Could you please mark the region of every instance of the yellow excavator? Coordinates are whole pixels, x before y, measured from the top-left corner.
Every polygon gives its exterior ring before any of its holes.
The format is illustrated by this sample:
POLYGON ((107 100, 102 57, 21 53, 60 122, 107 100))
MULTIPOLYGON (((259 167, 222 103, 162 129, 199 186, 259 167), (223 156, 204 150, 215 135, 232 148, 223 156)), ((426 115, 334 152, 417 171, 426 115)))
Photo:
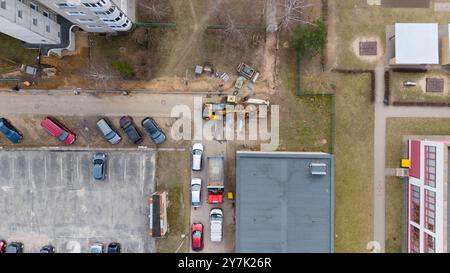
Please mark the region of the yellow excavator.
POLYGON ((240 107, 237 110, 236 107, 238 105, 233 105, 233 109, 227 109, 227 104, 225 103, 204 103, 203 106, 203 119, 210 120, 222 120, 224 116, 228 113, 242 113, 246 114, 257 111, 257 110, 256 106, 254 110, 250 109, 244 109, 244 106, 240 107))

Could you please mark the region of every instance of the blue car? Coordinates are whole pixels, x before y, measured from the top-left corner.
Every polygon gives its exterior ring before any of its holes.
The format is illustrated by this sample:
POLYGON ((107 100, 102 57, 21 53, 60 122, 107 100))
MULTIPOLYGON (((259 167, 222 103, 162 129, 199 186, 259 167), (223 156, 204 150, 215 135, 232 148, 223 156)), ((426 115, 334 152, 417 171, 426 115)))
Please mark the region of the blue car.
POLYGON ((6 119, 2 118, 0 118, 0 132, 13 143, 16 144, 20 143, 23 137, 21 133, 10 124, 6 119))
POLYGON ((166 138, 165 134, 163 132, 159 127, 153 118, 149 117, 147 117, 142 120, 142 125, 145 130, 149 135, 155 144, 159 145, 165 142, 166 138))

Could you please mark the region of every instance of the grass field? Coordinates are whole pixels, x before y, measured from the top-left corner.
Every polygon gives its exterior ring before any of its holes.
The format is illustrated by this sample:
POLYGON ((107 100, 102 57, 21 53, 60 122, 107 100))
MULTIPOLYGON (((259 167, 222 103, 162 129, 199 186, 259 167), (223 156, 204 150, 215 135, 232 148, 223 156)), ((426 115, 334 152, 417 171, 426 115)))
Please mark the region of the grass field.
MULTIPOLYGON (((279 74, 282 86, 278 94, 272 99, 274 104, 280 105, 280 150, 295 151, 315 151, 330 152, 332 143, 331 136, 332 102, 331 97, 298 97, 296 94, 296 76, 297 68, 295 51, 291 48, 280 48, 279 53, 280 59, 279 74)), ((320 55, 310 60, 303 60, 301 66, 301 81, 302 91, 306 93, 332 93, 330 83, 334 81, 334 76, 326 73, 320 73, 320 55)), ((280 41, 286 41, 290 38, 283 34, 280 41)))
POLYGON ((20 68, 21 64, 27 64, 32 65, 36 64, 37 50, 25 49, 22 42, 4 34, 0 32, 0 73, 4 73, 16 68, 20 68))
POLYGON ((189 228, 190 214, 189 193, 189 182, 190 172, 189 163, 189 152, 179 153, 181 152, 158 152, 157 159, 157 190, 163 190, 168 192, 169 204, 167 210, 169 227, 169 231, 164 238, 157 239, 156 244, 157 252, 168 253, 176 253, 174 252, 184 253, 189 251, 189 228), (166 166, 170 166, 173 171, 163 171, 166 166))
POLYGON ((373 143, 374 108, 370 101, 370 76, 341 76, 337 79, 336 110, 336 129, 335 166, 335 252, 366 252, 366 244, 373 239, 373 143))
POLYGON ((426 73, 391 73, 391 92, 393 101, 404 102, 419 102, 446 103, 450 103, 450 96, 449 79, 448 74, 443 70, 432 70, 426 73), (439 78, 444 79, 444 93, 426 93, 426 78, 428 77, 439 78), (418 84, 413 87, 404 87, 403 84, 404 81, 414 81, 418 84))
POLYGON ((395 9, 383 8, 379 6, 369 6, 365 0, 330 0, 336 1, 337 35, 338 39, 337 44, 338 67, 344 69, 373 68, 376 63, 370 63, 360 60, 353 52, 351 48, 351 43, 356 37, 363 36, 378 36, 383 44, 383 48, 385 48, 385 26, 393 24, 397 22, 414 22, 418 23, 423 22, 434 22, 442 24, 448 24, 448 14, 444 12, 434 12, 434 9, 395 9))
MULTIPOLYGON (((406 135, 450 135, 450 119, 409 118, 391 118, 387 120, 386 152, 386 168, 393 168, 399 167, 399 163, 402 156, 402 137, 406 135)), ((402 225, 402 203, 403 205, 402 183, 400 179, 393 177, 387 177, 386 182, 386 252, 401 252, 402 225)))

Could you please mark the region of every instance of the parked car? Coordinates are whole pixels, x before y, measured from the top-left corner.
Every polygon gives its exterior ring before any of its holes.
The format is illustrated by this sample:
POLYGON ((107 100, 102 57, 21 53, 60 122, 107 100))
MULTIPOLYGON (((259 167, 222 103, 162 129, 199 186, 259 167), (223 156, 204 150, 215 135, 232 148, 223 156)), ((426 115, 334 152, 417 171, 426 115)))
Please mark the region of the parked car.
POLYGON ((121 253, 121 247, 120 243, 114 242, 113 242, 109 244, 107 249, 107 253, 121 253))
POLYGON ((4 240, 0 240, 0 253, 5 253, 7 245, 7 242, 4 240))
POLYGON ((193 223, 191 229, 192 239, 191 237, 192 245, 192 250, 195 251, 201 251, 203 248, 203 224, 199 223, 193 223))
POLYGON ((6 248, 5 253, 23 253, 23 248, 24 248, 22 243, 20 242, 13 242, 9 244, 8 244, 6 248))
POLYGON ((221 242, 222 240, 223 217, 223 213, 222 209, 215 208, 217 209, 212 209, 210 213, 210 240, 213 242, 221 242))
POLYGON ((204 151, 203 145, 200 143, 195 143, 192 148, 192 171, 201 171, 202 165, 203 149, 204 151))
POLYGON ((143 139, 141 134, 138 130, 134 124, 133 120, 131 117, 127 116, 123 116, 120 120, 120 126, 124 131, 132 142, 136 144, 142 143, 143 139))
POLYGON ((101 132, 106 140, 111 144, 118 144, 121 140, 121 136, 113 129, 108 121, 104 118, 102 118, 97 122, 97 126, 98 128, 101 132))
POLYGON ((94 179, 98 180, 102 180, 105 179, 106 173, 106 164, 107 156, 103 153, 96 153, 93 158, 93 175, 94 179))
POLYGON ((405 87, 414 86, 418 85, 417 84, 416 82, 412 81, 404 81, 403 84, 405 87))
POLYGON ((103 253, 103 244, 99 243, 95 243, 90 246, 90 253, 103 253))
POLYGON ((164 133, 160 128, 154 119, 150 117, 147 117, 142 120, 142 125, 145 130, 149 135, 153 142, 158 145, 164 143, 166 139, 166 137, 164 133))
POLYGON ((23 137, 21 133, 4 118, 0 118, 0 132, 10 141, 15 144, 16 144, 20 143, 23 137))
POLYGON ((46 245, 42 247, 41 246, 40 253, 55 253, 55 250, 53 246, 51 245, 46 245))
POLYGON ((201 206, 201 187, 202 183, 200 178, 192 178, 191 183, 191 203, 193 208, 197 208, 201 206))
POLYGON ((66 144, 69 145, 74 143, 76 139, 76 135, 61 123, 54 118, 52 117, 46 117, 42 120, 41 125, 46 131, 66 144))

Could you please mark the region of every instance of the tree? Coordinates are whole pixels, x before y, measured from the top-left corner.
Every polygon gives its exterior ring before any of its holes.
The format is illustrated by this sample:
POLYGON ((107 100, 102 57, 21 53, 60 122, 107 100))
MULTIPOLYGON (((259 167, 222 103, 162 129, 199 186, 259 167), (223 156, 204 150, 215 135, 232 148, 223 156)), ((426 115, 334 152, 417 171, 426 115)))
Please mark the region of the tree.
POLYGON ((120 75, 115 71, 113 71, 110 67, 103 63, 104 64, 91 64, 89 68, 90 69, 84 70, 84 74, 86 78, 93 81, 95 86, 103 86, 105 89, 111 86, 112 83, 116 80, 120 79, 120 75))
POLYGON ((305 8, 311 7, 314 5, 305 3, 305 0, 285 0, 281 7, 282 15, 277 18, 279 22, 278 27, 279 29, 284 30, 292 31, 292 29, 300 24, 310 24, 310 21, 304 20, 303 15, 305 8))
POLYGON ((241 42, 245 40, 244 33, 243 29, 240 29, 237 24, 235 18, 233 18, 229 12, 226 16, 224 26, 225 24, 224 33, 225 37, 231 41, 234 42, 241 42))
POLYGON ((310 58, 313 57, 321 52, 325 46, 327 39, 327 25, 322 21, 318 20, 313 23, 299 27, 294 30, 294 47, 302 57, 310 58))
POLYGON ((138 2, 138 6, 143 12, 145 14, 151 17, 152 20, 154 20, 158 21, 169 14, 169 8, 166 1, 158 0, 139 0, 138 2))

